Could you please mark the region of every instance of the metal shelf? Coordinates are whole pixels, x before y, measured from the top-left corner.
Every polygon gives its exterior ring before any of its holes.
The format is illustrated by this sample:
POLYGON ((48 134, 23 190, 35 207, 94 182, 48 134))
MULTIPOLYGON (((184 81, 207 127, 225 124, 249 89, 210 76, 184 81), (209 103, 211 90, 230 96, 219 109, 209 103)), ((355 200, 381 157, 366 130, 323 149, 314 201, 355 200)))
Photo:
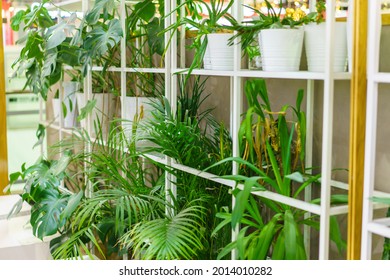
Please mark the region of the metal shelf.
MULTIPOLYGON (((215 76, 231 77, 236 76, 242 78, 248 77, 257 78, 259 77, 264 78, 287 79, 313 80, 325 80, 326 78, 325 73, 317 72, 302 71, 290 72, 276 72, 253 70, 248 70, 244 69, 235 71, 219 71, 199 69, 194 69, 191 73, 192 75, 215 76)), ((351 73, 347 72, 340 72, 338 73, 334 73, 334 80, 351 80, 351 73)), ((187 68, 175 68, 177 69, 172 69, 173 73, 178 74, 186 74, 189 69, 187 68)))
MULTIPOLYGON (((352 75, 348 72, 338 73, 332 73, 331 52, 327 53, 327 70, 324 74, 305 71, 291 72, 269 72, 253 70, 240 69, 241 49, 236 44, 235 49, 235 67, 233 71, 216 71, 200 69, 195 69, 190 73, 194 75, 231 77, 230 109, 231 119, 231 135, 237 135, 241 119, 243 99, 242 82, 246 77, 306 80, 308 88, 307 97, 308 131, 308 147, 312 147, 313 131, 309 129, 313 124, 314 107, 313 103, 314 87, 314 80, 324 81, 323 134, 321 172, 323 176, 321 183, 321 205, 313 204, 307 201, 290 198, 268 191, 254 192, 255 195, 265 197, 309 212, 320 216, 319 259, 329 259, 329 216, 334 215, 345 214, 349 210, 346 205, 334 207, 330 206, 331 187, 335 186, 348 191, 348 185, 331 179, 333 111, 334 81, 339 80, 350 80, 352 75)), ((165 42, 172 40, 164 58, 164 68, 137 68, 127 67, 126 60, 126 38, 121 39, 121 67, 110 67, 106 71, 119 72, 121 79, 121 94, 122 100, 126 95, 126 73, 155 73, 164 74, 165 88, 165 96, 173 107, 172 111, 176 110, 175 105, 177 101, 177 73, 185 74, 189 70, 185 68, 182 56, 179 63, 177 59, 178 47, 176 35, 170 38, 170 33, 165 33, 165 42)), ((225 185, 231 188, 243 188, 232 181, 219 178, 213 174, 178 164, 173 159, 148 154, 146 157, 185 172, 225 185)), ((176 20, 176 14, 169 12, 177 6, 177 0, 165 1, 165 14, 170 15, 164 19, 166 27, 176 20)), ((44 122, 47 126, 60 130, 60 140, 63 136, 62 132, 68 134, 73 133, 74 129, 66 129, 56 124, 44 122)), ((87 91, 92 88, 92 79, 90 71, 86 78, 85 86, 87 99, 91 98, 92 93, 87 91)), ((333 21, 327 21, 327 35, 329 39, 326 48, 331 49, 333 41, 331 32, 333 21)), ((335 1, 327 0, 328 13, 326 18, 334 18, 335 1)), ((165 185, 167 192, 171 190, 175 194, 176 188, 168 172, 165 185)), ((231 12, 235 16, 240 17, 241 1, 235 1, 231 12)), ((121 0, 121 13, 122 27, 126 17, 124 6, 128 3, 121 0)), ((233 136, 233 156, 239 156, 237 139, 233 136)), ((93 66, 91 71, 103 71, 103 67, 93 66)), ((80 0, 62 2, 64 8, 67 3, 75 3, 80 0)), ((233 173, 237 173, 237 165, 233 165, 233 173)), ((86 192, 90 196, 93 189, 89 188, 86 192)), ((122 118, 126 108, 121 107, 122 118)), ((87 126, 87 130, 91 132, 92 125, 87 126)), ((90 151, 91 147, 86 146, 86 150, 90 151)), ((91 123, 91 118, 87 118, 87 122, 91 123)), ((311 155, 307 160, 311 164, 311 155)), ((233 239, 237 238, 234 231, 233 239)), ((179 48, 184 48, 182 43, 179 48)), ((233 196, 233 206, 235 201, 233 196)))

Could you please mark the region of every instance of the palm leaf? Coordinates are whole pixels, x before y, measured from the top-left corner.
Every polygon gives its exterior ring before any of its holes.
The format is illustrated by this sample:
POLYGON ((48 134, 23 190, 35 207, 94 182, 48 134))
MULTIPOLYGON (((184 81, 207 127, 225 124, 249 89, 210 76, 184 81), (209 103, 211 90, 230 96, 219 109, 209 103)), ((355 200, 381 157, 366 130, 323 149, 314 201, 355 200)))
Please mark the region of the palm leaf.
POLYGON ((204 214, 205 209, 200 206, 189 206, 173 216, 169 216, 139 223, 130 231, 123 236, 120 241, 123 246, 133 248, 135 254, 140 254, 142 259, 191 259, 204 247, 202 235, 203 222, 201 218, 204 214))

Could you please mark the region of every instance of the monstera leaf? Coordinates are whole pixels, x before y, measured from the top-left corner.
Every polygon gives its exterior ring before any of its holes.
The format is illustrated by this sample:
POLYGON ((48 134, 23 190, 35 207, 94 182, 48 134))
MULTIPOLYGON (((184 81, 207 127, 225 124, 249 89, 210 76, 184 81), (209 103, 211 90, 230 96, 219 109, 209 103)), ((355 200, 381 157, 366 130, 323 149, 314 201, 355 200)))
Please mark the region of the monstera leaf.
POLYGON ((59 229, 65 225, 66 219, 62 218, 61 214, 67 206, 70 196, 66 194, 61 194, 58 190, 50 188, 51 189, 46 189, 41 193, 42 199, 38 202, 33 205, 31 211, 31 215, 30 222, 33 228, 33 232, 35 236, 41 239, 47 236, 55 234, 59 229))
POLYGON ((112 15, 117 5, 118 1, 116 0, 97 0, 94 5, 92 9, 85 17, 86 21, 90 24, 96 24, 99 19, 99 17, 100 19, 102 14, 104 20, 105 19, 106 19, 112 15))
POLYGON ((89 52, 92 57, 97 56, 102 56, 105 54, 117 44, 118 44, 123 34, 120 22, 118 19, 112 19, 108 25, 99 25, 89 32, 86 39, 84 43, 84 48, 89 51, 89 52))
POLYGON ((164 28, 164 21, 157 18, 154 18, 152 21, 147 24, 148 36, 148 43, 153 52, 159 54, 159 55, 163 55, 165 47, 164 42, 164 36, 162 32, 164 28))

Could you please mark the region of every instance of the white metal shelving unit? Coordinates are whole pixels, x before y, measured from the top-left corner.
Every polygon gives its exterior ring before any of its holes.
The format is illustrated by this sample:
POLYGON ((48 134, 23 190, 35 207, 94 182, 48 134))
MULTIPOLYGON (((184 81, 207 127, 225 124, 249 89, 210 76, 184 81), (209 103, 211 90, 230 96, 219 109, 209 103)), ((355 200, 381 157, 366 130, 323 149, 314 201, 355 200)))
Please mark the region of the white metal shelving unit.
POLYGON ((380 37, 382 28, 381 19, 381 0, 370 1, 369 9, 368 28, 367 70, 367 101, 366 124, 365 162, 364 171, 363 215, 362 220, 362 244, 361 259, 372 259, 372 238, 373 234, 383 237, 390 238, 390 218, 374 218, 374 209, 389 207, 389 205, 382 205, 372 202, 371 198, 375 196, 380 197, 390 197, 390 193, 379 192, 375 190, 375 176, 376 158, 377 132, 378 106, 378 85, 382 83, 385 84, 390 84, 390 73, 379 72, 380 50, 380 37))
MULTIPOLYGON (((348 205, 343 206, 331 207, 330 204, 331 188, 334 187, 347 190, 349 186, 345 183, 333 181, 331 176, 333 120, 334 80, 350 80, 352 74, 347 72, 339 73, 335 73, 330 69, 333 69, 333 48, 334 41, 333 37, 334 29, 334 21, 329 19, 326 23, 327 48, 326 57, 326 69, 324 73, 317 73, 305 71, 293 72, 269 72, 241 69, 240 64, 241 53, 239 45, 235 43, 235 62, 233 71, 217 71, 198 69, 192 71, 191 75, 219 76, 231 78, 231 93, 230 98, 231 110, 231 133, 233 141, 233 156, 239 156, 237 135, 241 121, 240 116, 242 112, 243 97, 242 86, 243 78, 255 77, 259 78, 292 79, 307 80, 307 110, 308 125, 307 138, 308 156, 305 161, 310 164, 312 161, 311 153, 313 145, 313 137, 314 87, 314 80, 324 81, 323 129, 321 174, 322 172, 321 193, 321 205, 315 205, 308 202, 311 198, 311 191, 306 192, 306 201, 296 199, 287 197, 271 192, 256 192, 255 195, 266 197, 309 212, 320 216, 319 259, 329 259, 329 238, 330 216, 335 215, 344 214, 348 212, 348 205)), ((218 179, 215 175, 207 173, 182 165, 173 162, 172 166, 177 169, 211 180, 221 183, 228 187, 235 188, 235 183, 230 181, 218 179)), ((326 0, 327 10, 327 18, 335 19, 335 0, 326 0)), ((237 1, 232 7, 232 13, 236 18, 240 18, 242 1, 237 1)), ((172 73, 183 73, 186 69, 181 68, 174 64, 173 65, 172 73)), ((172 44, 172 56, 176 56, 177 48, 176 44, 172 44)), ((309 244, 310 234, 306 230, 305 242, 309 244)), ((172 7, 176 7, 176 0, 171 0, 172 7)), ((233 229, 233 240, 235 237, 235 232, 233 229)), ((233 172, 237 168, 233 165, 233 172)), ((313 8, 315 4, 311 0, 313 8)), ((235 258, 234 253, 232 258, 235 258)))
MULTIPOLYGON (((307 146, 308 150, 306 162, 311 164, 312 160, 311 152, 313 148, 313 124, 314 102, 315 95, 314 88, 315 81, 323 81, 324 85, 322 159, 321 205, 315 205, 308 202, 311 198, 311 192, 306 192, 306 201, 287 197, 268 191, 253 193, 256 195, 275 200, 320 216, 319 259, 329 259, 329 216, 343 214, 348 212, 347 206, 330 207, 331 186, 342 189, 348 189, 348 185, 342 182, 337 182, 331 179, 333 112, 334 84, 335 80, 349 80, 352 73, 335 73, 330 69, 333 69, 332 50, 333 43, 334 21, 329 19, 326 24, 327 30, 327 38, 326 69, 324 73, 317 73, 305 71, 293 72, 269 72, 253 70, 241 69, 241 52, 239 44, 235 44, 235 62, 233 71, 217 71, 197 69, 190 74, 196 75, 230 77, 231 89, 230 97, 231 111, 231 132, 233 140, 233 156, 239 156, 238 141, 237 137, 240 124, 244 94, 242 89, 243 79, 248 78, 263 78, 307 80, 306 98, 307 108, 307 146)), ((183 56, 178 62, 177 55, 179 50, 184 53, 183 35, 178 43, 175 36, 173 36, 171 43, 164 59, 164 68, 131 68, 126 65, 126 37, 121 40, 121 66, 109 68, 108 71, 119 72, 121 79, 121 104, 126 96, 126 74, 139 72, 160 74, 164 75, 165 83, 165 96, 170 102, 175 112, 177 99, 177 72, 185 73, 185 68, 183 56)), ((174 159, 163 157, 147 156, 153 160, 164 163, 179 170, 226 185, 229 188, 235 188, 235 182, 221 179, 212 174, 204 172, 176 163, 174 159)), ((93 66, 85 81, 86 99, 92 98, 92 88, 91 71, 101 71, 101 67, 93 66)), ((335 0, 327 0, 327 18, 335 18, 335 0)), ((232 14, 240 18, 243 1, 236 1, 232 9, 232 14)), ((178 5, 176 0, 165 1, 165 13, 169 14, 178 5)), ((166 175, 166 190, 175 193, 174 179, 166 175)), ((125 6, 128 1, 120 0, 122 28, 125 23, 125 6)), ((51 127, 58 130, 60 139, 62 139, 64 133, 70 133, 70 129, 65 129, 61 126, 49 125, 51 127)), ((165 17, 165 27, 176 21, 176 16, 173 12, 169 17, 165 17)), ((82 4, 82 11, 87 11, 90 4, 88 0, 80 0, 82 4)), ((92 131, 91 118, 87 118, 87 130, 92 131)), ((308 246, 310 238, 309 231, 305 231, 305 239, 308 246)), ((123 118, 126 109, 121 105, 121 112, 123 118)), ((75 0, 69 0, 69 6, 75 5, 75 0)), ((170 34, 166 33, 165 42, 167 42, 170 34)), ((382 80, 388 78, 384 73, 382 76, 382 80)), ((66 8, 65 2, 60 6, 66 8)), ((234 165, 233 170, 238 169, 234 165)))

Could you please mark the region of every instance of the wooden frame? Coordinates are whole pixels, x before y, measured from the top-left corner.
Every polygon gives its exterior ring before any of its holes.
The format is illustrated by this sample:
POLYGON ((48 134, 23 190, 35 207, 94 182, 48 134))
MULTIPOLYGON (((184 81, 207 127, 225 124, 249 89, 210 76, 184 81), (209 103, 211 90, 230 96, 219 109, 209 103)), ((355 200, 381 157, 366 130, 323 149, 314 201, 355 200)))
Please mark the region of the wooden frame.
POLYGON ((353 40, 354 44, 353 51, 353 67, 351 85, 351 104, 350 133, 350 143, 349 184, 350 188, 349 193, 348 239, 348 246, 347 255, 348 259, 360 259, 360 253, 362 217, 362 209, 363 185, 364 175, 362 171, 364 168, 364 150, 365 134, 364 132, 366 116, 366 93, 367 89, 366 70, 367 30, 367 15, 368 1, 360 0, 355 0, 354 5, 354 23, 353 40))

